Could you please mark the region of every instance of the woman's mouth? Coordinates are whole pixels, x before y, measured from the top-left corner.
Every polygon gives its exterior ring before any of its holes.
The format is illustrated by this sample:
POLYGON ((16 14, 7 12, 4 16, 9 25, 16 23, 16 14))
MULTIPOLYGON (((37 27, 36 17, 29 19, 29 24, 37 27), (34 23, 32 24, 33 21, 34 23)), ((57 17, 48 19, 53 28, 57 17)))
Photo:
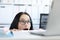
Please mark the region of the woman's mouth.
POLYGON ((28 30, 28 28, 24 28, 26 29, 22 29, 24 30, 28 30))

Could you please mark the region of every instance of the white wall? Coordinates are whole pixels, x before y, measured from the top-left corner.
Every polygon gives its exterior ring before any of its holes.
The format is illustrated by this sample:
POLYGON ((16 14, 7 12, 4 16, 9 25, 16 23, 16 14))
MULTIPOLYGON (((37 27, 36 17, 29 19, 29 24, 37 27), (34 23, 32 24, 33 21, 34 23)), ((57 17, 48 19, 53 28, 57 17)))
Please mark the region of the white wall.
POLYGON ((51 6, 51 1, 53 0, 8 0, 10 1, 6 0, 2 0, 0 3, 0 24, 9 24, 10 25, 14 17, 17 13, 21 11, 25 11, 29 13, 33 21, 34 26, 33 24, 34 28, 34 29, 38 29, 39 27, 40 15, 40 13, 49 13, 49 10, 51 6), (21 6, 21 4, 22 4, 22 5, 21 6))

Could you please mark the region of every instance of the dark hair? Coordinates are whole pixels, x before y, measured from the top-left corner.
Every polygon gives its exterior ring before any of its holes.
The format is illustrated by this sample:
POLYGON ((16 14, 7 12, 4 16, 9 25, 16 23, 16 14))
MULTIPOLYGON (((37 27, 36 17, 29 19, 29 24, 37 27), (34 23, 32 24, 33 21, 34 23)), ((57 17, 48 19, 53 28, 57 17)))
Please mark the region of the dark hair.
POLYGON ((23 13, 24 14, 25 14, 29 16, 31 23, 30 21, 31 25, 30 30, 33 30, 33 26, 31 17, 30 16, 27 12, 19 12, 15 17, 12 23, 11 22, 10 30, 13 29, 18 29, 18 25, 19 19, 23 13))

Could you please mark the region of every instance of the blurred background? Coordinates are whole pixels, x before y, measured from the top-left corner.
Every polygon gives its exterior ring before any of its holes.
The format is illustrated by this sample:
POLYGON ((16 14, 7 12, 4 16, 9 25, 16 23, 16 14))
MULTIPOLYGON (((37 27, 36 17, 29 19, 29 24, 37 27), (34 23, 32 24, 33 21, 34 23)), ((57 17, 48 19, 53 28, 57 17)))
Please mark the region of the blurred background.
MULTIPOLYGON (((41 15, 41 14, 45 15, 43 14, 49 14, 49 13, 51 9, 53 0, 0 0, 0 28, 6 27, 10 27, 11 23, 13 20, 15 16, 18 12, 25 12, 29 13, 30 17, 31 16, 33 23, 33 28, 35 29, 39 29, 40 28, 42 24, 41 23, 41 15)), ((43 18, 42 16, 43 19, 42 19, 44 22, 43 21, 43 25, 47 25, 45 24, 44 23, 46 23, 46 22, 43 20, 48 19, 44 16, 43 18), (46 18, 44 19, 44 18, 44 17, 46 18)), ((41 27, 44 29, 45 29, 45 26, 41 27)))

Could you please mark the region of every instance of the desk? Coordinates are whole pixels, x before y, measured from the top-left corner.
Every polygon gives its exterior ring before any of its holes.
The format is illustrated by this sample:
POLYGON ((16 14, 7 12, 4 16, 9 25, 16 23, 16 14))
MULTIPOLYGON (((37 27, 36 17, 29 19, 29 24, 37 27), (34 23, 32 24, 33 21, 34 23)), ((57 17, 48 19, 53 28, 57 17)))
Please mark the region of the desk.
POLYGON ((18 32, 14 32, 14 35, 15 36, 11 37, 0 38, 2 40, 6 40, 4 39, 9 40, 9 39, 12 40, 18 40, 16 39, 25 40, 41 40, 39 39, 44 40, 49 40, 47 39, 51 40, 56 39, 54 40, 60 39, 60 36, 43 36, 30 34, 31 33, 24 31, 26 32, 20 32, 16 31, 18 32))
POLYGON ((24 35, 25 38, 21 37, 23 38, 13 38, 15 37, 8 38, 10 37, 6 38, 0 38, 0 40, 19 40, 17 39, 22 40, 60 40, 60 36, 56 36, 48 37, 41 37, 43 36, 37 37, 30 37, 26 38, 24 35))

